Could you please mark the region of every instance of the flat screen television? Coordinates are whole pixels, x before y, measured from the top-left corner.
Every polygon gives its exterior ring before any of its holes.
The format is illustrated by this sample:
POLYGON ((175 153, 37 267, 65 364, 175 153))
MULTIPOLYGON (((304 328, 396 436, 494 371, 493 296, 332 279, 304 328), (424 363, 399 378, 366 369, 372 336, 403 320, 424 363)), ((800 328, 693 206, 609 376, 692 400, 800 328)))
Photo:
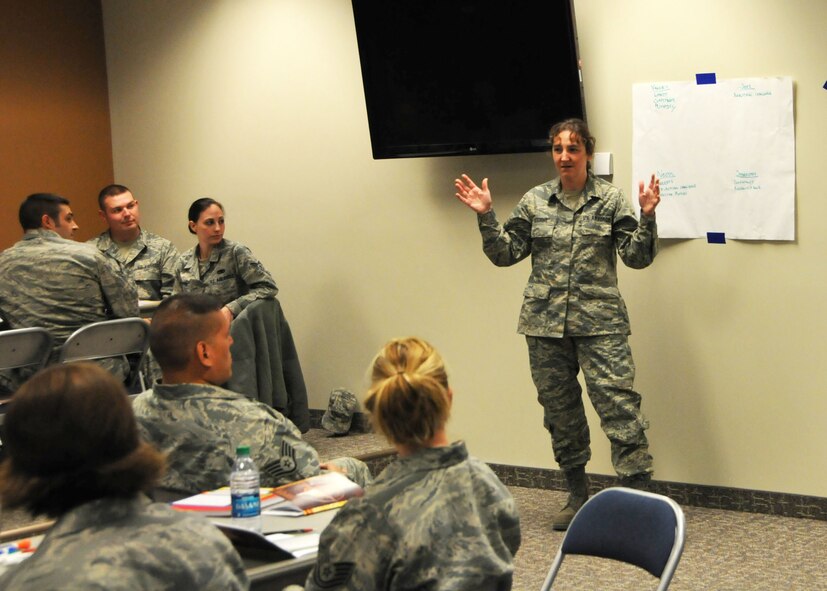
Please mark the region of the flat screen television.
POLYGON ((571 0, 352 0, 373 156, 377 159, 410 157, 533 152, 548 150, 547 132, 553 123, 568 117, 586 118, 573 6, 571 0))

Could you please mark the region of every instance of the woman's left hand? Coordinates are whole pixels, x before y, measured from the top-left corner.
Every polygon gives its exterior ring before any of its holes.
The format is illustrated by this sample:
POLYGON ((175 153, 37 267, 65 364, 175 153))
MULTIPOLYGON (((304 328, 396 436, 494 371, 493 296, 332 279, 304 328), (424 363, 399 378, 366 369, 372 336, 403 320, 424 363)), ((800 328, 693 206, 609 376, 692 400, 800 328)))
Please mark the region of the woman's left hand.
POLYGON ((332 471, 341 473, 347 475, 348 473, 346 469, 339 466, 330 462, 320 463, 320 468, 324 470, 332 471))
POLYGON ((656 208, 660 201, 660 195, 659 180, 653 173, 648 187, 645 187, 643 181, 639 181, 639 202, 643 215, 649 216, 653 216, 656 208))

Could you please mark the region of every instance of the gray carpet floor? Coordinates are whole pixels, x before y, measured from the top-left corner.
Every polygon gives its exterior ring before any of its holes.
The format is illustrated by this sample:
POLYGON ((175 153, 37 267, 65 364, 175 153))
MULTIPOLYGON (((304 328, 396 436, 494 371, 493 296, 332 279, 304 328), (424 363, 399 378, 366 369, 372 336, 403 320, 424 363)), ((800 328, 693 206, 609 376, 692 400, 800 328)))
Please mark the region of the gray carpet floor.
MULTIPOLYGON (((684 552, 670 589, 674 591, 827 591, 827 522, 684 506, 687 536, 684 552)), ((520 511, 523 542, 515 560, 514 590, 531 591, 539 589, 564 534, 551 531, 552 514, 564 503, 565 493, 561 491, 510 487, 520 511)), ((610 560, 573 556, 566 559, 554 589, 561 591, 637 591, 657 588, 656 580, 647 573, 630 566, 610 560)), ((389 448, 381 437, 368 433, 357 433, 341 437, 334 437, 319 429, 313 429, 303 437, 318 449, 322 460, 381 452, 389 448)), ((6 511, 2 517, 2 530, 32 524, 32 519, 20 511, 6 511)))
MULTIPOLYGON (((804 591, 827 590, 827 522, 684 506, 686 529, 686 545, 670 589, 674 591, 714 590, 719 591, 804 591)), ((515 590, 538 590, 564 535, 551 530, 551 518, 554 510, 564 502, 566 496, 564 492, 513 487, 509 487, 520 509, 523 544, 515 559, 515 590)), ((594 590, 609 591, 655 589, 658 581, 646 572, 616 561, 577 556, 566 557, 553 589, 561 591, 576 591, 594 590)))
MULTIPOLYGON (((683 555, 670 588, 674 591, 827 591, 827 522, 684 506, 687 536, 683 555)), ((566 494, 561 491, 516 487, 509 487, 519 507, 523 540, 515 561, 514 589, 518 591, 537 591, 541 586, 564 534, 551 530, 552 515, 565 502, 566 494)), ((657 580, 643 570, 615 561, 587 557, 573 556, 566 559, 553 589, 561 591, 637 591, 657 588, 657 580)), ((379 435, 361 433, 340 437, 332 437, 324 431, 314 429, 304 436, 317 448, 324 459, 346 455, 357 455, 385 450, 388 446, 379 435)))

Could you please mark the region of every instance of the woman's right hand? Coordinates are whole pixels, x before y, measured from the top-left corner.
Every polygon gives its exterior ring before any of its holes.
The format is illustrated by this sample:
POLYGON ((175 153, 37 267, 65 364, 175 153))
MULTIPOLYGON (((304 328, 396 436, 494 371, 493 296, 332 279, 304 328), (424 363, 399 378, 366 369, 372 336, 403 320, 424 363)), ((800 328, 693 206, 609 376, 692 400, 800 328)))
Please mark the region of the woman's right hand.
POLYGON ((488 179, 484 177, 480 188, 467 174, 462 174, 462 179, 455 179, 456 197, 467 206, 478 214, 483 214, 489 212, 492 206, 492 200, 490 192, 488 188, 488 179))

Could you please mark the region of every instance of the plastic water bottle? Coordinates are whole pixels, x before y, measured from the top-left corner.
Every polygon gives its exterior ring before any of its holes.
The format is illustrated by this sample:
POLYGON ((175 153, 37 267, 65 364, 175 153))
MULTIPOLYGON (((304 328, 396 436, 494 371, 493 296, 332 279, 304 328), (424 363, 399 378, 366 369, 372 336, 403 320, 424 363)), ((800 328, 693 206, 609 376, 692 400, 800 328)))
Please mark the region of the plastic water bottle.
POLYGON ((231 511, 234 524, 261 532, 260 474, 250 455, 249 445, 237 446, 235 462, 230 477, 231 511))

